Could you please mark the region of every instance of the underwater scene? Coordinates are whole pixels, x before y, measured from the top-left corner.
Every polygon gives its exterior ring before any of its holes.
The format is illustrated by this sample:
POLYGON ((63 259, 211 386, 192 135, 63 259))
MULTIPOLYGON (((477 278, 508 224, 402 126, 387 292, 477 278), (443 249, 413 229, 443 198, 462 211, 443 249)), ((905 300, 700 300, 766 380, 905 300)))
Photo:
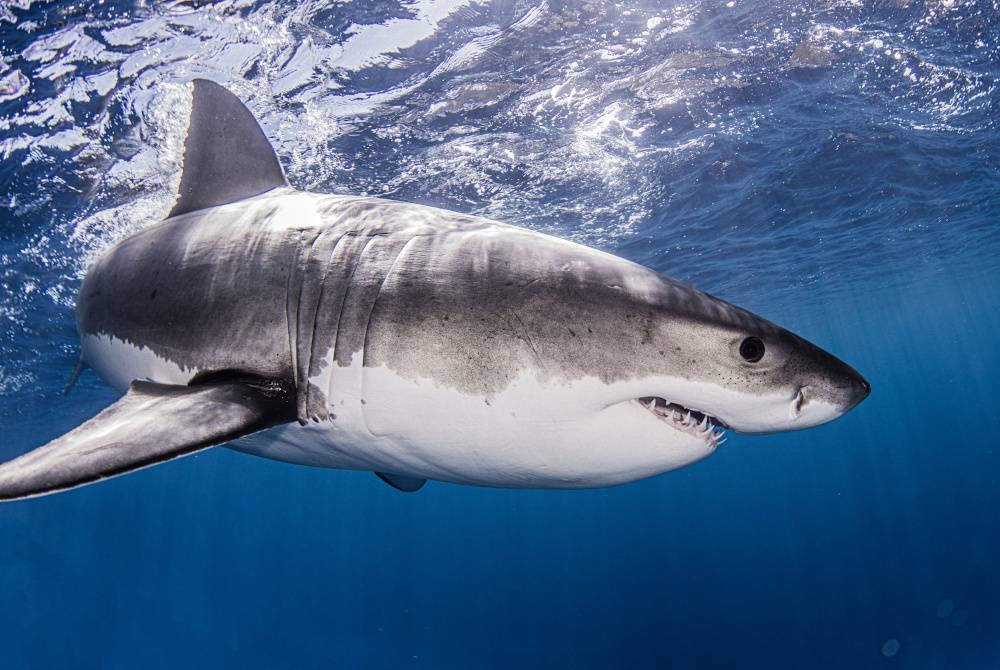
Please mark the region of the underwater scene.
MULTIPOLYGON (((0 506, 0 668, 1000 668, 1000 412, 997 408, 1000 344, 1000 7, 995 0, 480 1, 476 0, 159 2, 0 0, 0 462, 7 462, 68 433, 120 399, 122 393, 81 360, 76 306, 87 272, 108 249, 163 220, 198 183, 181 180, 195 146, 188 132, 193 79, 210 80, 230 90, 256 118, 291 186, 309 192, 385 198, 500 221, 628 259, 771 320, 848 364, 871 388, 805 430, 788 430, 788 415, 751 426, 700 407, 726 439, 659 475, 585 480, 568 489, 523 474, 458 483, 375 477, 370 470, 295 465, 216 446, 190 455, 91 486, 0 506)), ((418 398, 392 410, 426 435, 466 407, 418 398)), ((512 425, 480 421, 452 440, 485 463, 512 425)), ((625 432, 599 436, 565 419, 568 444, 597 440, 598 457, 628 450, 625 432)), ((163 445, 202 424, 180 412, 142 425, 163 445)), ((202 315, 191 305, 190 327, 248 340, 230 313, 202 315)), ((601 356, 628 358, 628 324, 611 320, 601 356)), ((548 237, 528 236, 510 252, 513 265, 541 254, 548 237)), ((753 336, 737 343, 741 367, 766 355, 753 336)), ((696 386, 715 363, 693 359, 682 377, 696 386)), ((163 271, 153 250, 126 284, 163 271)), ((746 403, 758 402, 770 389, 755 376, 755 386, 737 385, 746 403)), ((87 473, 76 485, 126 470, 87 473)), ((671 399, 646 399, 662 416, 671 399)), ((799 389, 793 414, 810 401, 799 389)))

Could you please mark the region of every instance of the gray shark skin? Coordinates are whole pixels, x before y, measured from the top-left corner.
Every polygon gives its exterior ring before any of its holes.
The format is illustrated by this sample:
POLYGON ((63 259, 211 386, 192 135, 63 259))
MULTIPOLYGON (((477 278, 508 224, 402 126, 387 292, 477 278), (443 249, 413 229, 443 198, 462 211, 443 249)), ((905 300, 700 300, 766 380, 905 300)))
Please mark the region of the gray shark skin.
POLYGON ((794 334, 758 316, 632 262, 571 242, 481 218, 403 202, 300 192, 288 186, 272 150, 249 112, 234 96, 212 82, 196 79, 180 197, 168 219, 142 230, 110 249, 89 269, 78 298, 77 321, 86 362, 125 394, 123 411, 106 412, 54 442, 0 467, 0 499, 13 499, 63 490, 223 443, 255 455, 316 466, 372 470, 399 490, 415 491, 429 478, 468 484, 523 487, 591 487, 623 483, 687 465, 714 452, 726 427, 743 432, 771 432, 809 427, 839 417, 869 395, 870 385, 851 367, 794 334), (113 470, 86 456, 97 445, 115 453, 113 470))

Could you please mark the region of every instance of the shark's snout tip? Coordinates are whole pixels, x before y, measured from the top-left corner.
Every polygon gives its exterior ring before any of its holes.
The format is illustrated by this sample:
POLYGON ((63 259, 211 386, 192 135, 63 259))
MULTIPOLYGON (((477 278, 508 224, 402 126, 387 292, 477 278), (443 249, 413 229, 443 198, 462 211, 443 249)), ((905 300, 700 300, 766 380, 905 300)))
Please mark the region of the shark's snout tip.
POLYGON ((872 388, 870 383, 863 377, 859 377, 859 382, 863 390, 863 394, 862 399, 866 398, 870 395, 872 388))
POLYGON ((852 376, 850 387, 850 391, 846 407, 845 412, 855 407, 863 401, 870 395, 872 388, 870 382, 859 373, 855 372, 852 376))

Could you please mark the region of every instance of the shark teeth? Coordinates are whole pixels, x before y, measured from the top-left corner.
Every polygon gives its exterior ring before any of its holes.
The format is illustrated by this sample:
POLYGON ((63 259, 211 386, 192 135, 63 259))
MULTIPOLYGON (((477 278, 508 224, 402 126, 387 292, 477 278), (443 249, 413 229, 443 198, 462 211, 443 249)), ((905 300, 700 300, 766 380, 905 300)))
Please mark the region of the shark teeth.
POLYGON ((670 423, 671 427, 704 440, 705 440, 713 450, 725 441, 725 432, 723 428, 715 423, 713 418, 701 412, 688 409, 659 397, 645 397, 638 399, 639 404, 662 420, 670 423))

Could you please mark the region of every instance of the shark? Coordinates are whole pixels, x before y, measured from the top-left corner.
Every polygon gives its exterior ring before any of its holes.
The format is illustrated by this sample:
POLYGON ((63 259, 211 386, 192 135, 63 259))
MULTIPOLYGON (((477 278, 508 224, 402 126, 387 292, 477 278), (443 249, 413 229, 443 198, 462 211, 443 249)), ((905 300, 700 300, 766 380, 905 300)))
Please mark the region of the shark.
POLYGON ((65 435, 0 465, 0 500, 18 500, 73 489, 221 445, 256 456, 308 466, 371 471, 400 491, 416 491, 428 480, 494 487, 529 488, 587 488, 617 485, 671 471, 708 457, 722 445, 725 431, 764 433, 809 428, 839 417, 865 399, 872 387, 858 372, 828 352, 755 314, 624 258, 549 235, 475 216, 402 201, 304 192, 291 187, 272 147, 251 112, 226 88, 209 80, 194 79, 178 196, 168 216, 108 248, 85 273, 75 309, 83 361, 123 395, 118 401, 65 435))

